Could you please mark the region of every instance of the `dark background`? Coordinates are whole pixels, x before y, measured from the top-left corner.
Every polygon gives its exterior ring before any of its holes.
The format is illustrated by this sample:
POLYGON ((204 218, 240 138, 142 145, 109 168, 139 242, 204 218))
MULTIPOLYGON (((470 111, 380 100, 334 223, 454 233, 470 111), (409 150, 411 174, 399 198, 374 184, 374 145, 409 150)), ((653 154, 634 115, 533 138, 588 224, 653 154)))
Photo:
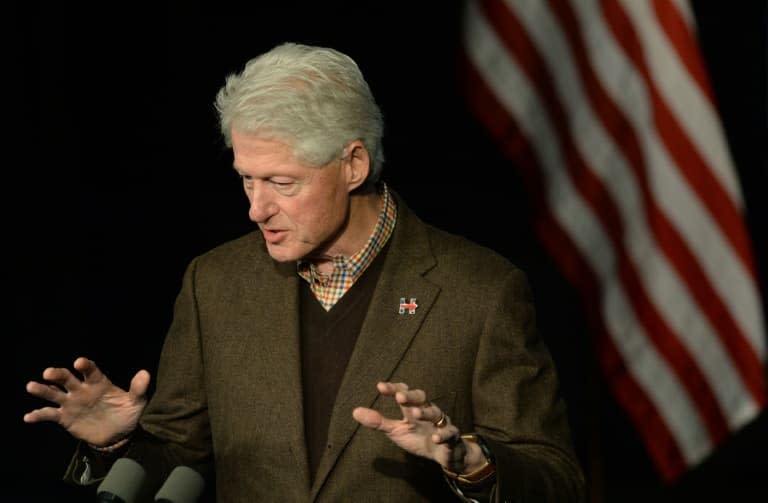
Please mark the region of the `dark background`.
MULTIPOLYGON (((54 424, 24 425, 22 413, 42 405, 24 392, 24 385, 48 366, 69 366, 79 354, 94 358, 118 385, 126 386, 138 368, 154 369, 184 267, 195 254, 250 230, 246 201, 220 141, 212 101, 226 74, 237 70, 248 59, 286 40, 333 46, 356 58, 380 103, 387 122, 385 179, 428 221, 497 249, 528 272, 536 297, 540 327, 558 365, 578 453, 588 477, 592 502, 766 501, 768 429, 766 414, 737 434, 712 457, 671 486, 665 486, 655 472, 637 434, 611 396, 596 367, 578 295, 562 278, 533 233, 526 195, 513 170, 465 107, 460 88, 460 2, 285 2, 236 6, 164 5, 142 8, 132 3, 87 8, 29 3, 15 11, 4 72, 10 88, 6 95, 5 167, 3 184, 4 284, 9 295, 4 332, 11 351, 10 409, 5 412, 12 454, 6 458, 0 501, 91 501, 93 494, 59 482, 75 443, 54 424)), ((763 286, 768 266, 766 183, 768 124, 766 76, 766 1, 751 0, 742 2, 694 2, 702 46, 745 193, 748 214, 763 286)))

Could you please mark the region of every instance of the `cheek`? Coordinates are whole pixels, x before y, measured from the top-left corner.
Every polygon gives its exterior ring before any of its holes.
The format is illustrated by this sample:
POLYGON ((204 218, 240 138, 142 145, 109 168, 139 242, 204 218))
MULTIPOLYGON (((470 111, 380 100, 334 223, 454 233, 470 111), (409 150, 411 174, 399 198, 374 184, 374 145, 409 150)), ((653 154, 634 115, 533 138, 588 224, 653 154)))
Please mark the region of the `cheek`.
POLYGON ((282 210, 295 226, 306 234, 327 234, 336 230, 344 221, 348 212, 349 195, 337 181, 330 180, 318 180, 318 186, 322 186, 324 190, 318 190, 282 205, 282 210))
POLYGON ((346 217, 346 199, 335 194, 326 194, 325 196, 308 202, 300 208, 296 208, 293 217, 294 223, 306 233, 314 235, 321 240, 326 239, 328 235, 335 232, 343 223, 346 217))
POLYGON ((326 214, 328 219, 334 222, 335 225, 339 225, 347 216, 349 200, 347 192, 337 192, 329 195, 326 207, 326 214))
POLYGON ((298 223, 302 224, 311 231, 316 230, 321 230, 325 231, 329 228, 334 228, 338 226, 339 221, 343 219, 343 212, 339 206, 327 200, 323 200, 314 205, 307 205, 304 210, 295 214, 298 223))

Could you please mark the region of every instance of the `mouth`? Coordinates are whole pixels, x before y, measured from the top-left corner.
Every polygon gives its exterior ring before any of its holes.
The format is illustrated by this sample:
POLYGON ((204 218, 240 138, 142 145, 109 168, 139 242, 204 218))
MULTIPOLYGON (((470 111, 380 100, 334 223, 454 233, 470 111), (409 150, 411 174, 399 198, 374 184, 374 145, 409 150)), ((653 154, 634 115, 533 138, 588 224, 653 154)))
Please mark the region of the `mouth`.
POLYGON ((274 244, 282 240, 286 233, 286 231, 282 230, 278 230, 268 229, 262 228, 261 230, 266 241, 271 244, 274 244))

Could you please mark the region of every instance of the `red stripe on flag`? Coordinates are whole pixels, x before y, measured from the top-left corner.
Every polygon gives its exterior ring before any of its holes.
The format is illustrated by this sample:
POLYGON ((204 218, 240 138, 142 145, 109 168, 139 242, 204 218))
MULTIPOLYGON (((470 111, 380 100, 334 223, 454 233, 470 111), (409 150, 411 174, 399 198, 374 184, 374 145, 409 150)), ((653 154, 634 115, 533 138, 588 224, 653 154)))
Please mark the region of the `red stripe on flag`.
POLYGON ((677 52, 681 62, 685 65, 687 70, 697 83, 703 95, 707 97, 710 102, 714 107, 715 100, 697 44, 695 35, 689 28, 683 16, 671 2, 664 0, 653 0, 653 7, 658 20, 668 39, 677 52))

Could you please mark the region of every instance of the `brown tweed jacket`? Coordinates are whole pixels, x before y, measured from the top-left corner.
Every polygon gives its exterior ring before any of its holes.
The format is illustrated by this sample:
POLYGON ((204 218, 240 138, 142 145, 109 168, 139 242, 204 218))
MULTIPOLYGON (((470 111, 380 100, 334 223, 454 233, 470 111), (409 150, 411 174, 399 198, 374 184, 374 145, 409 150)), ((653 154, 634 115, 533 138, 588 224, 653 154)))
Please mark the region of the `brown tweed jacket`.
POLYGON ((267 255, 260 232, 253 232, 193 259, 186 272, 160 360, 156 389, 140 424, 154 438, 151 443, 138 441, 131 452, 158 478, 178 464, 214 468, 217 502, 399 502, 456 500, 436 463, 407 454, 381 433, 359 426, 351 415, 354 406, 370 406, 390 417, 400 417, 394 400, 379 397, 375 385, 379 380, 400 381, 425 390, 463 432, 478 432, 487 438, 497 461, 498 480, 492 496, 493 501, 580 502, 584 479, 571 447, 565 407, 558 395, 558 383, 551 356, 536 334, 535 313, 525 274, 495 252, 423 223, 398 199, 399 217, 377 286, 333 408, 326 450, 313 485, 308 470, 303 423, 298 308, 298 278, 294 264, 278 264, 267 255), (399 310, 400 298, 415 298, 418 306, 413 314, 399 310))

